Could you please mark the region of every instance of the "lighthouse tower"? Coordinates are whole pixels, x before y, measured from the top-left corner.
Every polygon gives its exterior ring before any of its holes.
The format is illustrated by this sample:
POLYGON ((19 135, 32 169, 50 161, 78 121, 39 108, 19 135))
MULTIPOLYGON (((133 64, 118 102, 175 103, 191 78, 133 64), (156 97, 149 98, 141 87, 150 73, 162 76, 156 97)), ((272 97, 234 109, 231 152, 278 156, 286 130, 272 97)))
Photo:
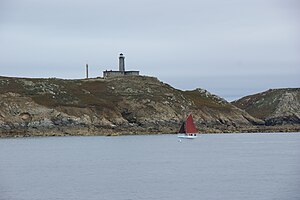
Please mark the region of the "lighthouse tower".
POLYGON ((107 70, 103 71, 103 76, 104 78, 120 76, 139 76, 139 71, 125 71, 125 57, 121 52, 119 55, 119 69, 118 71, 110 70, 109 71, 107 70))
POLYGON ((124 72, 125 72, 125 56, 121 53, 119 56, 119 71, 124 72))

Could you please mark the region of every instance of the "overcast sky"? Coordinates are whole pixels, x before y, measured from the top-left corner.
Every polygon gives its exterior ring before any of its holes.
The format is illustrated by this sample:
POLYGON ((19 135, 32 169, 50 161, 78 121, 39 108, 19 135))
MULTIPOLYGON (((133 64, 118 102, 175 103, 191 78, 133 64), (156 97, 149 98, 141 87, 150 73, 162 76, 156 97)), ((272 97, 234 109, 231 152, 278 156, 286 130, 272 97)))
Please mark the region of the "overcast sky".
POLYGON ((0 76, 43 77, 74 78, 81 78, 85 76, 85 62, 89 63, 91 77, 102 76, 102 71, 108 69, 117 69, 118 63, 118 54, 122 52, 126 58, 126 70, 140 70, 143 75, 155 76, 176 88, 185 89, 204 88, 229 100, 235 99, 248 94, 264 91, 270 88, 289 87, 300 87, 300 0, 143 0, 8 0, 0 0, 0 76))

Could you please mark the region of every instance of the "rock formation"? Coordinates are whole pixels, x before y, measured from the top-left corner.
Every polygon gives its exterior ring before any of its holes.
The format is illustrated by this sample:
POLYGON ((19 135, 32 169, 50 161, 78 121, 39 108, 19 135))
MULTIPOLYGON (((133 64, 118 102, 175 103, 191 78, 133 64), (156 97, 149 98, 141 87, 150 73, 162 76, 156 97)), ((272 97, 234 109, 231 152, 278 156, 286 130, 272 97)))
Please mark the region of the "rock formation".
POLYGON ((234 105, 246 111, 251 115, 257 118, 261 119, 265 121, 266 125, 275 125, 296 124, 300 124, 300 88, 288 88, 286 89, 271 89, 267 91, 260 93, 244 97, 238 100, 233 102, 234 105))
MULTIPOLYGON (((192 112, 197 126, 200 132, 223 132, 256 131, 255 127, 263 126, 265 118, 249 114, 241 109, 236 107, 225 100, 202 89, 198 89, 191 91, 184 91, 178 90, 152 77, 140 76, 116 77, 78 80, 48 79, 36 79, 0 77, 0 136, 5 137, 17 136, 62 135, 107 135, 161 133, 177 133, 184 112, 192 112)), ((266 121, 270 123, 277 120, 281 113, 291 112, 284 107, 290 104, 285 102, 295 101, 294 96, 288 94, 282 98, 288 99, 277 103, 283 105, 273 113, 274 117, 266 121)))

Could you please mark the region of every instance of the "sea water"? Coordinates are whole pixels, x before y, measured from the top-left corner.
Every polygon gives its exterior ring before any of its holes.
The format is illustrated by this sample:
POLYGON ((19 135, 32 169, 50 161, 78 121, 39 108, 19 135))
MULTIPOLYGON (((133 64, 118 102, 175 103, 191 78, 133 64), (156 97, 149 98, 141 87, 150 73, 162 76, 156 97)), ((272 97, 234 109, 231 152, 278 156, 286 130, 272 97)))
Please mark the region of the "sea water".
POLYGON ((300 200, 300 133, 275 133, 273 134, 213 134, 201 135, 195 140, 178 140, 176 135, 127 136, 111 137, 44 137, 38 138, 0 139, 0 200, 7 200, 100 200, 184 200, 197 200, 201 199, 210 200, 300 200))

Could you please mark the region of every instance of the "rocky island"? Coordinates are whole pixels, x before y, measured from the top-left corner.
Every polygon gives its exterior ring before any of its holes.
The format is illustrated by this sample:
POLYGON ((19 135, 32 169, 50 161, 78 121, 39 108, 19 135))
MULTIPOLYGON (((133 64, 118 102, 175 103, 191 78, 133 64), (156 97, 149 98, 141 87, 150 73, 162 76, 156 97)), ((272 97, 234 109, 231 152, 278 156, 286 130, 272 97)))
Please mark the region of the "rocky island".
POLYGON ((267 126, 282 125, 293 125, 300 124, 300 88, 289 88, 285 89, 271 89, 265 92, 260 93, 244 97, 231 103, 236 106, 244 110, 251 115, 264 121, 267 126))
POLYGON ((246 97, 231 103, 203 89, 197 89, 190 91, 183 91, 176 89, 154 77, 140 76, 122 76, 117 77, 69 80, 52 78, 44 79, 0 77, 0 137, 34 136, 86 135, 108 135, 176 133, 178 129, 184 111, 192 112, 194 119, 199 130, 204 133, 240 132, 296 131, 300 131, 300 89, 292 89, 270 90, 266 92, 246 97))

